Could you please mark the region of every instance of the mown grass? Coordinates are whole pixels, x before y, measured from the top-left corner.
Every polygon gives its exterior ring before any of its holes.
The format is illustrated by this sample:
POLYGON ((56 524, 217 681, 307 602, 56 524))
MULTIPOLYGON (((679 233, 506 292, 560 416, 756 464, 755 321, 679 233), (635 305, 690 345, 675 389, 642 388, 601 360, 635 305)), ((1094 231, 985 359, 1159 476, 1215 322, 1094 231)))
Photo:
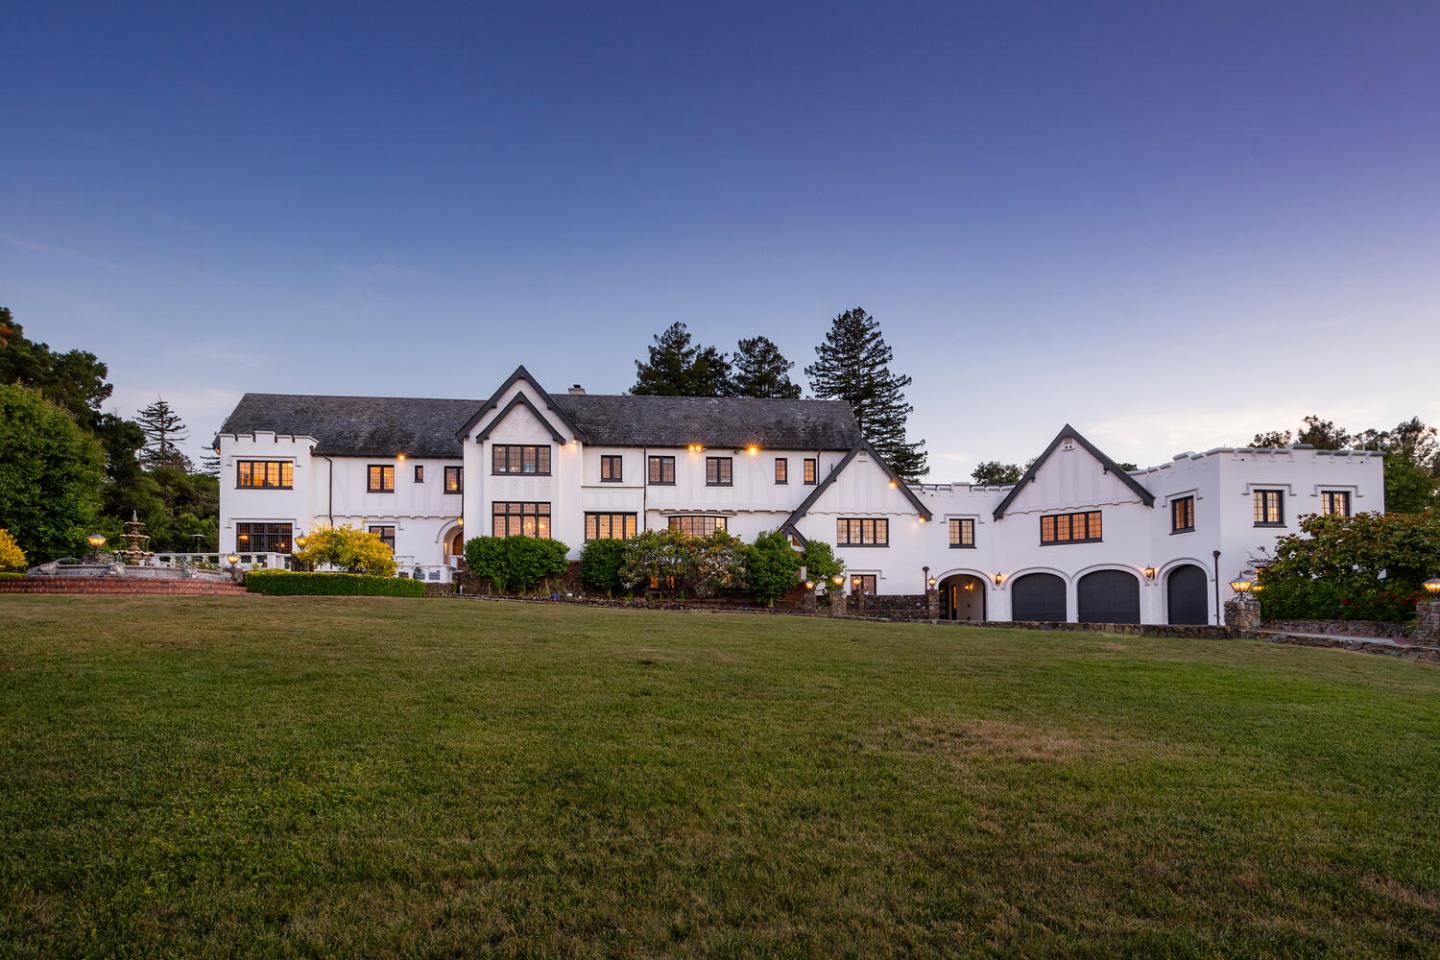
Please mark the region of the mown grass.
POLYGON ((1440 939, 1440 670, 1379 657, 1233 641, 1183 641, 723 615, 671 614, 432 600, 309 598, 6 598, 0 613, 0 954, 19 957, 448 956, 1271 956, 1433 954, 1440 939))

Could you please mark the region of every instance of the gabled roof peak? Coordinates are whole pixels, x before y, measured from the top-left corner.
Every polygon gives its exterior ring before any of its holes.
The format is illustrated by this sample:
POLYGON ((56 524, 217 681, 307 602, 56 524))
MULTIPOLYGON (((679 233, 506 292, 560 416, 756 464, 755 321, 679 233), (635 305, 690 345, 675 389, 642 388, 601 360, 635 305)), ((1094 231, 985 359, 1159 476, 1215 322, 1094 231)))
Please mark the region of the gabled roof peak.
POLYGON ((1095 458, 1106 471, 1116 476, 1139 496, 1146 507, 1153 507, 1154 495, 1137 480, 1089 441, 1067 421, 1042 454, 1036 459, 997 507, 993 515, 996 520, 1002 519, 1007 509, 1029 483, 1033 482, 1039 470, 1065 439, 1072 439, 1095 458))

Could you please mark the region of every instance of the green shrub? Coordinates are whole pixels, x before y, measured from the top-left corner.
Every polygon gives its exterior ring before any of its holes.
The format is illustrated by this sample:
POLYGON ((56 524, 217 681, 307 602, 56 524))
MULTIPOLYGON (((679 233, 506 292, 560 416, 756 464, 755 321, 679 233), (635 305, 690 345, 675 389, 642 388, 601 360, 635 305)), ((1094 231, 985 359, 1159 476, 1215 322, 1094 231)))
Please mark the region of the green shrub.
POLYGON ((480 577, 489 579, 500 592, 522 592, 534 589, 546 578, 563 576, 568 570, 568 547, 560 541, 522 536, 507 537, 477 537, 467 541, 465 555, 471 572, 480 577))
POLYGON ((618 539, 598 539, 587 542, 582 549, 580 557, 580 577, 584 586, 592 590, 612 594, 624 590, 624 585, 620 578, 620 573, 624 560, 626 541, 618 539))
POLYGON ((26 578, 27 574, 22 572, 15 572, 5 571, 0 573, 0 580, 22 580, 26 578))
POLYGON ((416 580, 368 575, 364 574, 262 570, 247 573, 244 579, 245 587, 251 592, 274 596, 318 595, 424 597, 425 584, 416 580))
POLYGON ((831 544, 821 540, 809 540, 801 554, 800 560, 806 571, 806 575, 810 580, 824 585, 827 592, 835 588, 832 582, 832 578, 845 572, 845 564, 835 556, 831 544))
POLYGON ((748 580, 754 598, 759 602, 771 605, 797 584, 801 559, 785 534, 779 531, 760 533, 748 556, 748 580))

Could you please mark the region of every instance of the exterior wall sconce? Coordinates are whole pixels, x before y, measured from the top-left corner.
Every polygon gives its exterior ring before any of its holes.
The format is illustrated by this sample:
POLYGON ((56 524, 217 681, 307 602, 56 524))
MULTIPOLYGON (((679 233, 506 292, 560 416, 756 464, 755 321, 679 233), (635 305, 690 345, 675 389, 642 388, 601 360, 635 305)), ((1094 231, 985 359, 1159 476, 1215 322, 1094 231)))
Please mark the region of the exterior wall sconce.
POLYGON ((816 585, 813 580, 806 580, 804 586, 807 591, 813 591, 816 585))
POLYGON ((844 583, 844 579, 843 575, 838 574, 832 577, 832 583, 834 586, 839 587, 844 583))
POLYGON ((699 444, 689 444, 686 449, 690 452, 702 452, 704 449, 703 445, 699 444))
POLYGON ((897 487, 897 482, 893 479, 889 481, 889 487, 893 489, 897 487))
POLYGON ((1436 577, 1425 581, 1422 586, 1427 593, 1432 597, 1440 599, 1440 577, 1436 577))
POLYGON ((1231 581, 1229 585, 1236 595, 1242 597, 1249 593, 1254 585, 1253 582, 1243 577, 1231 581))
POLYGON ((1157 574, 1156 568, 1152 566, 1147 566, 1142 571, 1147 581, 1154 582, 1157 574))
POLYGON ((1005 579, 1005 575, 1002 573, 996 573, 993 578, 996 585, 998 586, 1002 585, 1005 579))
POLYGON ((407 455, 403 452, 399 452, 396 456, 397 461, 403 462, 407 459, 407 455))
POLYGON ((747 447, 747 453, 752 456, 757 455, 760 451, 760 446, 752 444, 747 447))
POLYGON ((923 525, 927 522, 925 516, 920 516, 916 519, 918 519, 918 523, 923 525))

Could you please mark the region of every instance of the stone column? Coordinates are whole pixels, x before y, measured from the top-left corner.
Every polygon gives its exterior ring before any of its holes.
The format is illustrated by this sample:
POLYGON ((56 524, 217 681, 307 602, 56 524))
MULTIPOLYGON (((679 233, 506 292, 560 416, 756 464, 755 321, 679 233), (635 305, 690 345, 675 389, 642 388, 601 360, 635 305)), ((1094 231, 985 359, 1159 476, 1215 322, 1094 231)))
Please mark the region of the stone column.
POLYGON ((939 596, 939 591, 933 587, 928 587, 926 593, 926 604, 927 618, 931 620, 938 620, 940 611, 939 596))
POLYGON ((815 589, 810 589, 806 591, 803 603, 803 610, 808 615, 816 615, 818 606, 817 595, 815 589))
POLYGON ((831 604, 831 615, 834 617, 844 617, 848 615, 848 599, 843 589, 837 589, 830 594, 831 604))
POLYGON ((1227 601, 1224 606, 1225 618, 1226 625, 1247 632, 1253 632, 1258 630, 1261 624, 1261 613, 1260 604, 1254 600, 1243 596, 1227 601))
POLYGON ((1417 625, 1414 638, 1416 642, 1427 644, 1440 644, 1440 601, 1422 601, 1416 604, 1417 616, 1417 625))

